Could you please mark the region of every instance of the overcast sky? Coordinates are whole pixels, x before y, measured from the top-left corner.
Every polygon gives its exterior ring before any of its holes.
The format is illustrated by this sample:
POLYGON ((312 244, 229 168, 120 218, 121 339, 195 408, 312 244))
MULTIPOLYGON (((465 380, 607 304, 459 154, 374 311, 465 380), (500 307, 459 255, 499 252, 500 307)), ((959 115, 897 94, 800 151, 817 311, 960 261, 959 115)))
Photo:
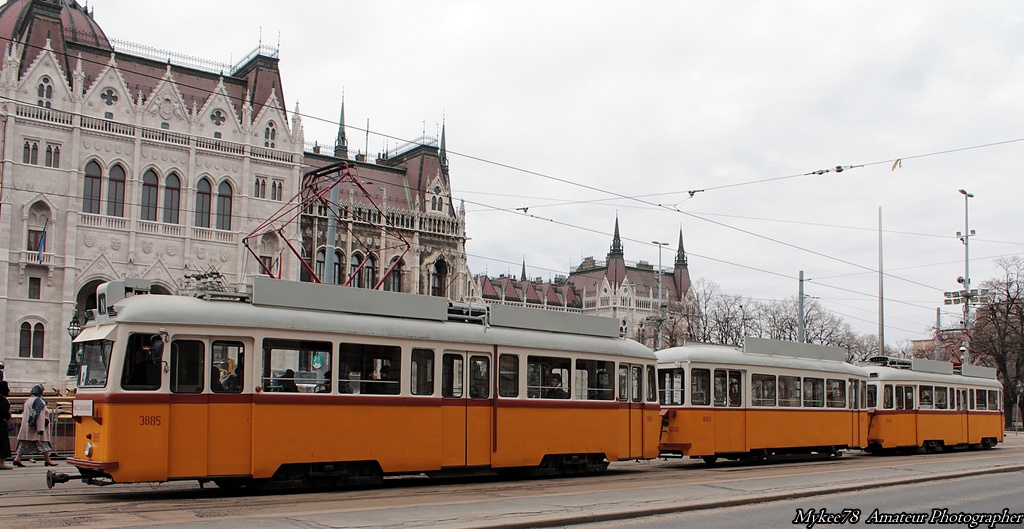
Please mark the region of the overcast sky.
MULTIPOLYGON (((712 280, 725 292, 768 302, 797 296, 799 270, 806 273, 805 291, 864 334, 878 332, 878 208, 882 208, 886 343, 930 337, 944 292, 958 289, 956 278, 964 274, 964 246, 954 235, 965 228, 963 188, 970 192, 971 276, 974 285, 999 275, 994 259, 1024 252, 1020 203, 1024 194, 1019 165, 1024 153, 1024 7, 1018 2, 626 2, 588 1, 278 2, 269 0, 144 3, 126 0, 92 0, 96 20, 110 37, 223 62, 235 62, 260 43, 279 45, 284 99, 290 113, 299 102, 307 139, 333 145, 343 90, 351 150, 368 148, 372 156, 402 140, 437 134, 445 120, 454 198, 466 200, 469 260, 473 273, 519 273, 524 258, 530 277, 564 275, 586 255, 604 260, 617 214, 627 260, 658 263, 656 240, 671 243, 662 260, 670 268, 680 228, 684 235, 691 277, 712 280)), ((944 325, 960 319, 959 305, 943 309, 944 325)))

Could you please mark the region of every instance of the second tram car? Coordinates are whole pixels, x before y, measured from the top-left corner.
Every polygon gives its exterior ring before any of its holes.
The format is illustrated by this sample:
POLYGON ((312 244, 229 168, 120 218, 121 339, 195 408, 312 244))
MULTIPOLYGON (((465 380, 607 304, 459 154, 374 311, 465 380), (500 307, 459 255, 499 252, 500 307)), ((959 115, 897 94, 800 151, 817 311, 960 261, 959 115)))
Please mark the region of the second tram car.
POLYGON ((995 368, 964 365, 960 374, 954 374, 952 363, 925 359, 892 359, 885 357, 876 357, 863 364, 869 374, 867 398, 870 418, 866 450, 873 453, 882 453, 890 451, 937 451, 949 448, 992 447, 1003 440, 1002 386, 996 379, 995 368))
POLYGON ((638 343, 618 337, 616 320, 504 306, 488 307, 453 304, 442 298, 256 278, 251 296, 213 291, 197 296, 127 295, 124 280, 100 286, 96 318, 75 341, 82 357, 74 406, 76 426, 75 455, 67 460, 81 475, 47 474, 50 485, 76 479, 95 484, 196 480, 226 487, 248 486, 271 487, 373 483, 390 474, 525 471, 537 473, 573 473, 605 470, 609 461, 657 458, 660 423, 654 353, 638 343))
POLYGON ((748 337, 743 348, 693 343, 657 352, 660 400, 664 417, 661 449, 662 455, 700 458, 712 465, 720 458, 742 460, 765 460, 776 454, 821 453, 840 455, 842 449, 866 446, 868 425, 865 402, 867 371, 846 362, 846 349, 748 337))

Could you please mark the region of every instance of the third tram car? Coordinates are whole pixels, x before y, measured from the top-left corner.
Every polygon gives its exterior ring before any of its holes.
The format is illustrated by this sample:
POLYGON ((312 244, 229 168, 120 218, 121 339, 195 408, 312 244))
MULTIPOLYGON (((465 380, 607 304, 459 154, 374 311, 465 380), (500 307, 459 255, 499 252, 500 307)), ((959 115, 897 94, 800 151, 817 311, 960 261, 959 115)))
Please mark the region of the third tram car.
POLYGON ((390 474, 525 471, 535 473, 572 473, 604 470, 610 461, 657 458, 660 423, 653 352, 638 343, 620 338, 616 320, 512 307, 451 304, 443 298, 257 278, 250 294, 206 292, 196 296, 132 295, 124 280, 100 286, 96 317, 74 342, 82 357, 74 411, 76 426, 75 455, 67 460, 81 475, 48 474, 50 485, 76 478, 94 484, 196 480, 225 486, 271 487, 373 483, 390 474))
POLYGON ((991 448, 1003 440, 1002 386, 996 379, 996 372, 994 368, 964 365, 960 374, 954 374, 952 363, 925 359, 892 359, 885 357, 876 357, 863 364, 869 373, 867 398, 870 417, 866 450, 873 453, 892 451, 935 451, 956 447, 963 448, 974 447, 991 448))
POLYGON ((691 343, 657 352, 661 404, 664 417, 661 454, 701 458, 710 465, 720 458, 743 460, 765 460, 776 454, 817 453, 840 455, 842 449, 866 446, 868 426, 865 402, 867 371, 844 361, 848 352, 841 348, 747 337, 743 348, 691 343))

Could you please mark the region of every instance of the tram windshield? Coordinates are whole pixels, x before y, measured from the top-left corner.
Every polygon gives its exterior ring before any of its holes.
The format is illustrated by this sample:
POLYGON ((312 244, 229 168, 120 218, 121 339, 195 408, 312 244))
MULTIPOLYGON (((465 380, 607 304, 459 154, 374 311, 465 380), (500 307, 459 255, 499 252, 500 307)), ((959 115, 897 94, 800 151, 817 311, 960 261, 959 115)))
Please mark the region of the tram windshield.
POLYGON ((113 344, 111 340, 93 340, 76 344, 78 348, 76 352, 80 362, 78 382, 78 387, 106 387, 109 363, 113 344))

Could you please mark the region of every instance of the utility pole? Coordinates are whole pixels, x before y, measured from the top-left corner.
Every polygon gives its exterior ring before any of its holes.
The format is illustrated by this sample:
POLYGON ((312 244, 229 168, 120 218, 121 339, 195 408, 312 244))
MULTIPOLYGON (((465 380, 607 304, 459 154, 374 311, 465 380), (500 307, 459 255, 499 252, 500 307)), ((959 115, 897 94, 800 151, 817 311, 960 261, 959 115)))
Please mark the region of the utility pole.
POLYGON ((798 343, 805 343, 804 297, 805 299, 804 290, 804 271, 799 271, 798 310, 799 311, 798 318, 798 343))
POLYGON ((878 258, 879 262, 878 271, 878 309, 879 313, 878 330, 879 352, 879 356, 885 356, 884 317, 883 267, 882 224, 882 210, 879 206, 878 217, 878 258))
POLYGON ((975 196, 962 188, 958 191, 965 196, 965 225, 963 233, 958 232, 957 235, 963 243, 965 249, 964 268, 965 272, 962 281, 964 288, 965 295, 963 313, 963 327, 964 325, 962 365, 968 365, 970 357, 970 340, 969 336, 970 328, 970 306, 972 298, 971 289, 971 282, 969 272, 969 237, 975 235, 974 231, 969 229, 968 205, 969 199, 975 196))

